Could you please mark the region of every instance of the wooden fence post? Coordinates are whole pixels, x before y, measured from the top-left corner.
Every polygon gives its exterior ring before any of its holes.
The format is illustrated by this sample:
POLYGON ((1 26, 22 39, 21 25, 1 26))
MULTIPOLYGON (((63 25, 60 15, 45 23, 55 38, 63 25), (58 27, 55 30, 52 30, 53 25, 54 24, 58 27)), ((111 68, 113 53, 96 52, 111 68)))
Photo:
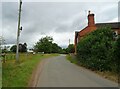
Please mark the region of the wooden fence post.
POLYGON ((2 55, 3 59, 3 63, 5 63, 6 58, 6 54, 4 52, 2 55))

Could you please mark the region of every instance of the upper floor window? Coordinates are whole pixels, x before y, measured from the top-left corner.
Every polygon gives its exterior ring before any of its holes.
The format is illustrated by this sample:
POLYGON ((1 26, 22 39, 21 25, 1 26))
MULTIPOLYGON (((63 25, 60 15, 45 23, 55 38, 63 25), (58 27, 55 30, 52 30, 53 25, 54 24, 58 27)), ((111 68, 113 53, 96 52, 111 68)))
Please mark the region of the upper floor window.
POLYGON ((118 37, 118 31, 117 30, 113 32, 113 38, 117 39, 118 37))

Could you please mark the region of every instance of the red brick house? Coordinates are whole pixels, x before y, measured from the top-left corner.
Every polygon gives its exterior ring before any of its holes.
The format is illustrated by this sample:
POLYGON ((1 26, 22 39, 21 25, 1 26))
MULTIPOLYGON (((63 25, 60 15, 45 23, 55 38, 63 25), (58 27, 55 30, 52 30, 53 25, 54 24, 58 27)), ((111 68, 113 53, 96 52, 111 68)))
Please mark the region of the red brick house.
POLYGON ((80 40, 81 38, 93 31, 100 27, 109 26, 110 26, 113 31, 117 34, 120 34, 120 28, 119 24, 120 24, 119 22, 105 23, 96 23, 96 25, 94 19, 94 15, 92 12, 91 14, 89 10, 88 19, 88 26, 87 26, 83 29, 80 31, 75 31, 75 38, 74 42, 75 48, 75 55, 76 53, 76 48, 77 44, 80 40))

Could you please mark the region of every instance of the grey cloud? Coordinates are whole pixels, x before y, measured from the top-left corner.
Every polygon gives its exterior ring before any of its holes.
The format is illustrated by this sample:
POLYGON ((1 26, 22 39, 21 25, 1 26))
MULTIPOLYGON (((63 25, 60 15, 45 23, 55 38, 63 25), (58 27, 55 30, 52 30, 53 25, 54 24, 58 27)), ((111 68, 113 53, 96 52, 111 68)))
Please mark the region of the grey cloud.
POLYGON ((17 5, 17 3, 11 2, 6 2, 4 3, 3 1, 2 6, 2 31, 3 29, 2 34, 6 42, 7 43, 11 44, 15 44, 16 36, 17 25, 17 21, 18 15, 17 17, 18 12, 18 8, 16 7, 17 5))
MULTIPOLYGON (((80 30, 86 26, 87 24, 87 11, 90 10, 95 13, 96 21, 97 22, 105 22, 116 17, 117 17, 116 13, 116 4, 111 7, 112 3, 86 3, 78 2, 80 3, 70 2, 48 2, 23 2, 22 7, 21 25, 23 28, 20 39, 21 42, 26 42, 30 43, 35 41, 37 41, 35 40, 42 36, 40 35, 48 34, 54 31, 57 33, 61 33, 61 35, 65 32, 73 32, 76 30, 80 30), (115 12, 113 13, 110 12, 115 12), (105 9, 106 8, 108 9, 105 9)), ((2 3, 2 12, 3 18, 2 22, 3 26, 3 33, 8 43, 15 43, 16 39, 17 26, 18 14, 18 4, 13 2, 6 2, 2 3)))
POLYGON ((108 7, 108 6, 102 10, 100 11, 99 12, 96 17, 97 17, 97 21, 100 22, 106 22, 111 20, 117 17, 118 17, 118 8, 116 4, 112 4, 111 2, 111 6, 108 7), (116 9, 115 10, 115 8, 116 8, 116 9))
POLYGON ((19 5, 15 2, 3 2, 2 5, 2 15, 3 21, 5 21, 16 22, 18 18, 18 15, 17 17, 18 13, 18 6, 16 5, 19 5))

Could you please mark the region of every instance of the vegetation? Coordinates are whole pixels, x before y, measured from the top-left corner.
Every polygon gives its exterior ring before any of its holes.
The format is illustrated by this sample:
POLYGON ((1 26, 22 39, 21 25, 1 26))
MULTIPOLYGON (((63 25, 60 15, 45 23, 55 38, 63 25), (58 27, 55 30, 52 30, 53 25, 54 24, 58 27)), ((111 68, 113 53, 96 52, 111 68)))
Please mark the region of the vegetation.
MULTIPOLYGON (((34 52, 41 53, 59 53, 63 54, 74 53, 74 45, 73 44, 69 44, 67 48, 63 48, 63 49, 59 46, 57 45, 59 44, 53 43, 53 38, 49 36, 45 36, 47 37, 44 37, 40 39, 39 40, 39 41, 35 43, 34 48, 32 49, 34 52)), ((15 53, 16 51, 17 46, 15 45, 13 45, 10 49, 10 50, 9 52, 6 46, 2 51, 4 53, 15 53)), ((20 42, 19 47, 19 52, 20 52, 22 53, 27 52, 27 44, 26 43, 22 44, 20 42)))
POLYGON ((8 49, 10 46, 4 46, 3 50, 2 47, 0 51, 0 52, 4 53, 8 53, 9 52, 8 49))
MULTIPOLYGON (((19 52, 27 52, 27 44, 25 43, 23 44, 19 44, 19 52)), ((14 45, 10 48, 11 52, 14 52, 15 54, 17 46, 15 45, 14 45)))
POLYGON ((52 43, 52 49, 51 53, 62 53, 62 48, 55 43, 52 43))
POLYGON ((110 27, 103 27, 105 28, 100 28, 89 34, 82 39, 81 40, 78 44, 77 47, 77 57, 79 61, 80 64, 84 66, 93 70, 106 71, 111 71, 117 73, 117 69, 118 67, 117 65, 119 58, 118 56, 120 53, 119 47, 120 48, 119 38, 116 42, 113 38, 113 33, 110 27))
POLYGON ((73 44, 69 44, 67 49, 68 51, 68 53, 74 53, 75 52, 74 47, 74 45, 73 44))
POLYGON ((62 52, 62 48, 55 43, 53 43, 53 39, 54 38, 47 36, 43 38, 42 38, 35 44, 34 49, 36 52, 40 52, 49 53, 61 53, 62 52), (46 49, 47 49, 47 50, 46 51, 46 49))
POLYGON ((75 57, 72 56, 74 55, 66 55, 66 59, 70 61, 72 63, 79 65, 79 60, 75 57))
MULTIPOLYGON (((117 40, 115 47, 114 54, 114 61, 117 61, 112 63, 117 63, 116 64, 117 69, 116 68, 118 76, 119 77, 120 77, 120 63, 119 65, 120 61, 120 36, 117 40)), ((120 79, 119 79, 119 83, 120 83, 120 79)), ((114 64, 114 65, 115 65, 115 64, 114 64)))
POLYGON ((68 54, 68 48, 63 48, 62 51, 63 54, 68 54))
MULTIPOLYGON (((118 82, 118 74, 115 73, 110 71, 103 71, 96 70, 92 71, 103 77, 116 82, 117 84, 118 82)), ((81 64, 78 58, 77 58, 73 55, 67 55, 66 58, 68 60, 72 63, 77 64, 75 65, 81 66, 81 64)))
POLYGON ((62 53, 65 54, 74 53, 75 52, 74 48, 74 44, 69 44, 67 48, 62 49, 62 53))
POLYGON ((10 57, 9 60, 8 59, 6 63, 3 63, 2 70, 3 70, 2 73, 2 86, 5 87, 25 87, 27 86, 32 73, 35 67, 36 69, 37 65, 41 60, 41 59, 50 57, 55 56, 57 56, 57 54, 43 54, 45 55, 41 54, 37 54, 33 55, 34 54, 27 54, 24 53, 20 54, 20 62, 19 64, 15 63, 15 59, 13 57, 12 59, 10 55, 15 55, 13 54, 9 54, 8 57, 10 57))

